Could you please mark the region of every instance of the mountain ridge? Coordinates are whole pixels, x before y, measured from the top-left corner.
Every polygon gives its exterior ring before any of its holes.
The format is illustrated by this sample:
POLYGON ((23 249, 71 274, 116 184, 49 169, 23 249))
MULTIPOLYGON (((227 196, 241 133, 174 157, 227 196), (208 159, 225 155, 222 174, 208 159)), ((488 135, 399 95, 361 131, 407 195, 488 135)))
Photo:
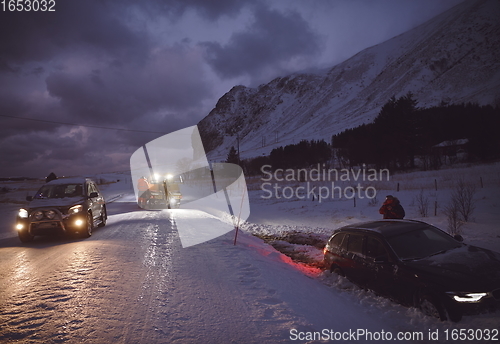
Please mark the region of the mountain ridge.
POLYGON ((215 107, 198 125, 209 160, 224 160, 231 146, 239 146, 242 159, 269 153, 273 148, 297 142, 303 139, 325 139, 328 143, 332 135, 356 126, 373 121, 382 106, 392 97, 412 92, 420 105, 426 107, 446 103, 472 103, 500 105, 500 60, 495 57, 500 56, 500 1, 478 0, 459 4, 411 30, 362 51, 322 73, 298 73, 276 78, 256 88, 236 86, 220 98, 215 107))

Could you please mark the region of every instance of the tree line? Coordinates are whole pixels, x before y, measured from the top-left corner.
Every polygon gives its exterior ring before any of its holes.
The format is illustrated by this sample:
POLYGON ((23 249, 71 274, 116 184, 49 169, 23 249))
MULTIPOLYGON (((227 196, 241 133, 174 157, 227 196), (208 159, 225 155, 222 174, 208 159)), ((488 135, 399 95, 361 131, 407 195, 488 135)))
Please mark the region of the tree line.
POLYGON ((353 166, 364 163, 374 165, 378 168, 388 168, 392 170, 402 170, 415 168, 416 156, 420 159, 421 163, 420 167, 438 169, 444 163, 441 156, 442 152, 435 146, 443 142, 463 139, 464 150, 467 154, 467 161, 487 161, 500 158, 500 137, 496 132, 500 126, 500 108, 487 105, 482 106, 474 103, 450 105, 444 104, 428 108, 418 108, 417 103, 412 94, 408 94, 397 99, 393 97, 384 105, 373 123, 360 126, 332 136, 331 146, 339 161, 344 161, 353 166))
POLYGON ((360 166, 365 163, 379 169, 386 168, 392 171, 412 169, 417 167, 425 169, 439 169, 443 163, 442 152, 435 147, 442 142, 463 139, 468 161, 483 162, 500 158, 500 136, 497 132, 500 127, 500 108, 489 105, 480 105, 472 103, 451 105, 445 104, 427 108, 419 108, 411 92, 399 98, 393 97, 383 106, 374 121, 342 132, 332 136, 330 144, 323 140, 303 140, 298 143, 279 147, 272 150, 269 155, 240 161, 233 146, 226 161, 240 164, 248 175, 259 174, 262 165, 271 165, 273 169, 306 168, 320 164, 329 167, 333 165, 344 167, 360 166), (418 167, 415 161, 420 161, 418 167))
MULTIPOLYGON (((303 140, 298 143, 279 147, 272 150, 268 156, 262 156, 250 159, 240 160, 239 164, 243 169, 247 175, 256 175, 261 173, 262 166, 266 165, 270 165, 273 170, 278 169, 291 169, 306 168, 319 163, 321 164, 330 162, 332 154, 331 145, 324 140, 303 140)), ((225 162, 232 163, 238 163, 238 159, 235 148, 232 146, 225 162)))

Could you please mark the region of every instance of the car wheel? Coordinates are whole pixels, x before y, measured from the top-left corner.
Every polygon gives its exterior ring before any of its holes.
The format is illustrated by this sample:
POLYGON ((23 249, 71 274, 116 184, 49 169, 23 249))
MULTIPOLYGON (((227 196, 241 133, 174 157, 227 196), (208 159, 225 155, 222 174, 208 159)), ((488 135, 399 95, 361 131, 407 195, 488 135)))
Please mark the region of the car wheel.
POLYGON ((330 269, 331 272, 341 276, 344 277, 345 277, 345 274, 341 268, 336 265, 332 264, 331 268, 330 269))
POLYGON ((91 213, 90 212, 87 214, 87 218, 86 229, 83 231, 82 236, 82 237, 87 238, 91 236, 92 235, 93 227, 93 217, 91 213))
POLYGON ((106 208, 104 205, 101 212, 99 227, 104 227, 106 225, 107 219, 107 213, 106 208))
POLYGON ((27 230, 21 230, 23 231, 18 231, 18 235, 21 242, 26 243, 32 241, 34 238, 34 236, 30 234, 27 230))
POLYGON ((438 319, 442 321, 448 320, 447 318, 445 310, 441 303, 434 297, 428 294, 425 294, 419 297, 419 308, 424 314, 438 319))

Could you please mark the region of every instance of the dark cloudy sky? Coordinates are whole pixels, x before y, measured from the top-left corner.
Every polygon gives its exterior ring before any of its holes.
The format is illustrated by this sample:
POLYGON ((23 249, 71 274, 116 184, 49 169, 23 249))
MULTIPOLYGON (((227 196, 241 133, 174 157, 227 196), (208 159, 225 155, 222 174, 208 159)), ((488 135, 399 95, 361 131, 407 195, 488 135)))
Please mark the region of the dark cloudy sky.
POLYGON ((416 26, 460 2, 456 0, 383 0, 348 1, 322 0, 144 0, 55 0, 55 12, 11 12, 0 9, 0 176, 45 176, 52 171, 59 175, 69 175, 128 170, 130 155, 142 145, 165 134, 196 124, 214 107, 218 99, 234 85, 255 86, 291 72, 331 67, 367 47, 379 43, 416 26))

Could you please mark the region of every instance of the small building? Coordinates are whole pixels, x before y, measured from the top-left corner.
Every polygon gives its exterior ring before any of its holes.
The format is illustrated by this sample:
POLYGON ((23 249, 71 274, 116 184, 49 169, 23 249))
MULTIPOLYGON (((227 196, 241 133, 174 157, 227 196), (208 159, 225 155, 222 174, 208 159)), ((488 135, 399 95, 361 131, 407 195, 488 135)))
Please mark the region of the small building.
POLYGON ((442 163, 447 164, 451 164, 467 160, 468 156, 468 149, 469 139, 459 139, 455 140, 444 141, 432 147, 434 155, 438 156, 442 163))

